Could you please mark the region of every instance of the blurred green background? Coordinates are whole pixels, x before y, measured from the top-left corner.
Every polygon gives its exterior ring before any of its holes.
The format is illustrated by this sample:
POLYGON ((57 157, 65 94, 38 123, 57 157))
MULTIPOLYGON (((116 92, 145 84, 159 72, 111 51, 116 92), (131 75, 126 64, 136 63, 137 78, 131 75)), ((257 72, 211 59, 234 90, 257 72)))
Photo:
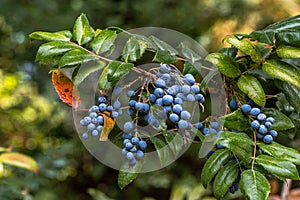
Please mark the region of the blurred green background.
POLYGON ((11 146, 15 150, 31 156, 37 160, 41 171, 37 174, 16 168, 6 166, 4 178, 0 179, 0 200, 32 199, 55 200, 60 199, 69 200, 142 199, 146 200, 159 199, 179 199, 187 193, 186 199, 204 199, 205 191, 199 183, 201 161, 197 159, 197 147, 192 147, 184 156, 167 168, 152 173, 139 175, 137 180, 122 191, 117 186, 117 171, 106 167, 92 157, 83 146, 73 126, 72 113, 71 108, 60 101, 51 84, 51 78, 48 73, 48 69, 41 68, 34 62, 39 42, 31 42, 28 38, 28 34, 35 31, 57 31, 65 29, 71 30, 74 21, 79 14, 85 12, 93 28, 104 28, 108 26, 118 26, 126 29, 151 26, 169 28, 183 33, 195 39, 206 48, 208 52, 217 51, 222 45, 222 39, 225 35, 233 33, 249 33, 254 30, 262 28, 269 24, 300 13, 300 3, 296 0, 189 0, 182 1, 174 0, 72 0, 1 0, 0 5, 0 139, 0 146, 7 147, 11 146))

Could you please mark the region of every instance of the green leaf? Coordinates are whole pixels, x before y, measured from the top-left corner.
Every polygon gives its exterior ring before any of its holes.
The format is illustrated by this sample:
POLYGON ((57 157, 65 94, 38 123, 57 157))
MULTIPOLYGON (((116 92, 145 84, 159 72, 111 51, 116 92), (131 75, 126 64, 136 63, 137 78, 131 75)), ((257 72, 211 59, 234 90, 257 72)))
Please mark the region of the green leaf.
POLYGON ((91 196, 93 200, 115 200, 109 197, 103 192, 97 189, 92 188, 88 188, 87 191, 87 193, 91 196))
POLYGON ((300 153, 296 150, 292 148, 287 147, 279 144, 275 142, 273 142, 270 144, 266 144, 262 142, 259 142, 258 145, 263 151, 273 157, 283 159, 294 163, 298 165, 300 165, 300 153))
POLYGON ((231 47, 227 48, 221 48, 218 52, 226 55, 234 59, 236 57, 238 50, 236 47, 231 47))
POLYGON ((160 50, 156 51, 156 53, 153 59, 154 62, 161 62, 166 64, 170 64, 176 62, 178 58, 175 56, 171 55, 168 51, 163 51, 160 50))
POLYGON ((200 157, 198 158, 204 158, 213 148, 217 140, 217 134, 207 134, 207 136, 206 134, 202 140, 201 139, 202 143, 202 144, 200 148, 198 156, 200 157))
POLYGON ((115 30, 105 29, 100 32, 100 33, 95 36, 93 40, 89 44, 92 51, 98 54, 102 54, 111 50, 111 49, 114 45, 113 43, 115 40, 117 36, 117 34, 115 30))
POLYGON ((156 49, 160 49, 158 50, 169 52, 169 54, 174 55, 178 55, 178 51, 172 47, 172 46, 165 42, 161 40, 154 36, 150 36, 149 39, 151 39, 156 46, 156 49))
POLYGON ((133 166, 132 166, 127 162, 125 161, 122 165, 118 175, 118 185, 120 189, 122 189, 136 179, 143 165, 142 162, 138 162, 133 166))
POLYGON ((279 80, 275 82, 276 86, 280 88, 282 90, 290 104, 291 105, 293 106, 298 113, 300 113, 300 89, 293 85, 283 81, 279 81, 279 80))
POLYGON ((262 57, 263 61, 264 60, 271 55, 273 48, 273 47, 268 44, 262 43, 256 43, 255 45, 257 49, 260 53, 262 57))
POLYGON ((282 43, 287 45, 296 46, 300 47, 300 30, 296 30, 290 29, 286 31, 283 31, 279 32, 275 35, 276 39, 276 43, 282 43))
POLYGON ((293 67, 287 63, 279 60, 269 60, 264 63, 262 68, 264 71, 266 73, 276 79, 277 79, 288 82, 300 88, 300 71, 293 67))
POLYGON ((240 109, 224 116, 219 117, 218 121, 226 127, 232 130, 243 131, 249 128, 251 124, 250 123, 250 119, 244 115, 240 109))
POLYGON ((262 61, 262 57, 260 53, 257 49, 255 45, 247 38, 239 39, 236 36, 232 35, 230 36, 226 36, 224 39, 226 42, 234 46, 242 52, 250 56, 252 60, 256 63, 261 63, 262 61))
POLYGON ((162 140, 160 138, 154 137, 150 137, 151 142, 153 143, 155 147, 158 154, 158 156, 162 165, 163 165, 169 162, 170 157, 171 159, 170 152, 170 151, 167 144, 162 140))
POLYGON ((230 154, 229 150, 225 149, 220 149, 222 150, 218 150, 213 153, 206 162, 202 170, 201 177, 201 181, 204 187, 206 188, 213 178, 217 173, 230 158, 231 154, 230 154))
POLYGON ((266 97, 263 89, 260 83, 254 76, 250 75, 244 75, 239 78, 237 84, 240 90, 243 92, 258 105, 263 107, 265 105, 266 101, 266 97))
POLYGON ((0 162, 0 180, 3 176, 4 172, 4 167, 2 162, 0 162))
POLYGON ((40 31, 34 32, 29 35, 30 39, 46 41, 70 41, 70 40, 72 37, 72 33, 70 31, 66 30, 65 31, 61 31, 52 33, 48 32, 44 32, 40 31))
POLYGON ((249 198, 249 200, 267 200, 270 192, 270 185, 268 181, 265 177, 264 175, 257 171, 248 169, 250 170, 246 170, 241 173, 241 180, 239 185, 242 192, 245 196, 249 198))
POLYGON ((183 72, 184 76, 186 74, 191 74, 195 76, 199 73, 201 65, 201 63, 199 62, 195 62, 192 64, 191 62, 187 61, 184 64, 183 72))
POLYGON ((226 193, 228 189, 233 183, 237 177, 238 175, 238 165, 236 162, 232 161, 231 161, 228 163, 219 171, 214 180, 214 184, 213 189, 214 194, 217 199, 221 199, 226 193))
POLYGON ((280 46, 276 49, 276 51, 277 55, 282 58, 300 58, 300 48, 290 46, 282 45, 280 46))
POLYGON ((230 57, 224 54, 220 53, 210 53, 205 59, 213 64, 218 68, 220 72, 226 76, 231 78, 235 78, 241 75, 241 73, 236 62, 230 57))
POLYGON ((298 180, 299 178, 298 172, 296 167, 292 162, 284 160, 285 159, 276 158, 266 155, 258 155, 260 156, 256 157, 255 161, 271 174, 281 179, 281 180, 285 180, 287 178, 291 179, 298 180))
POLYGON ((142 56, 145 52, 147 48, 147 44, 145 41, 137 39, 137 38, 133 36, 132 35, 126 43, 122 54, 122 60, 126 62, 134 62, 138 59, 142 57, 142 56))
POLYGON ((181 134, 178 133, 174 131, 164 131, 163 134, 167 143, 172 151, 175 157, 177 157, 180 153, 182 149, 184 144, 184 140, 181 134))
POLYGON ((274 23, 270 25, 263 29, 266 30, 275 30, 280 31, 290 29, 300 29, 300 15, 298 15, 296 16, 284 19, 278 22, 274 23))
POLYGON ((291 120, 285 115, 281 112, 276 109, 272 108, 268 109, 266 109, 262 112, 264 113, 269 117, 273 117, 275 120, 271 128, 278 131, 281 131, 290 129, 295 128, 295 127, 291 120))
POLYGON ((87 63, 83 66, 81 66, 77 67, 74 71, 72 75, 72 79, 75 86, 76 87, 86 78, 92 73, 102 69, 105 65, 105 62, 98 61, 100 62, 93 62, 87 63))
POLYGON ((247 165, 247 164, 251 163, 252 160, 251 159, 253 151, 252 144, 253 146, 253 142, 246 133, 237 133, 225 131, 220 134, 216 143, 224 146, 231 150, 243 163, 247 165))
POLYGON ((71 66, 80 64, 95 60, 98 60, 99 58, 92 54, 86 51, 79 49, 74 49, 64 54, 60 60, 59 65, 60 68, 62 68, 66 66, 71 66))
POLYGON ((192 63, 193 63, 202 59, 200 55, 195 52, 189 47, 185 45, 185 44, 181 42, 178 47, 180 50, 184 58, 186 58, 190 60, 191 62, 192 63))
POLYGON ((0 161, 1 163, 17 167, 36 172, 38 172, 39 169, 38 168, 37 162, 32 158, 26 155, 20 153, 12 152, 7 152, 9 153, 4 153, 0 155, 0 161))
POLYGON ((73 29, 73 37, 74 41, 75 41, 80 45, 81 45, 85 44, 89 42, 93 39, 95 30, 89 25, 89 22, 85 14, 82 13, 76 20, 73 29))
POLYGON ((252 37, 260 42, 265 43, 271 45, 275 45, 275 31, 271 30, 259 30, 255 31, 250 34, 252 37))
POLYGON ((207 85, 214 77, 215 76, 218 74, 219 74, 219 72, 218 68, 215 68, 209 72, 203 79, 201 82, 200 87, 202 92, 205 93, 206 91, 206 87, 207 85))

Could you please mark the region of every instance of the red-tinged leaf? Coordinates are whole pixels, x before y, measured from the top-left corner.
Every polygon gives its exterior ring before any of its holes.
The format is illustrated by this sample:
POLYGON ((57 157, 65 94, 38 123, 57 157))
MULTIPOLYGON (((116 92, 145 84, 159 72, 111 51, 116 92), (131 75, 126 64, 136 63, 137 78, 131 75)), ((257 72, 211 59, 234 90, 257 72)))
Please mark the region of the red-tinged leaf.
POLYGON ((52 73, 52 80, 54 87, 60 98, 64 103, 66 103, 71 106, 75 109, 77 109, 81 102, 79 94, 79 92, 74 86, 73 82, 65 75, 60 71, 58 70, 54 70, 52 73))
POLYGON ((115 124, 115 120, 110 117, 106 115, 105 114, 107 114, 109 113, 105 112, 106 113, 103 115, 104 121, 104 126, 102 131, 100 135, 100 141, 106 141, 108 138, 110 132, 113 128, 115 124))
POLYGON ((4 153, 0 155, 0 161, 5 164, 21 168, 33 171, 36 173, 40 170, 39 169, 36 161, 32 158, 26 155, 21 154, 21 153, 10 152, 8 153, 4 153))

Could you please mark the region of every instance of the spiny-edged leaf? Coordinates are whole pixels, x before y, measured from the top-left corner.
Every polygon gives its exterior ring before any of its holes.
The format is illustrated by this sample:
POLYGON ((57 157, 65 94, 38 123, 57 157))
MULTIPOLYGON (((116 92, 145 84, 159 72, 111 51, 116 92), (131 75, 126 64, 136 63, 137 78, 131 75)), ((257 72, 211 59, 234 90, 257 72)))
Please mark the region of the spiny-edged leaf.
POLYGON ((118 185, 120 189, 122 189, 136 179, 137 176, 143 165, 141 161, 137 162, 134 166, 132 166, 127 162, 125 161, 122 165, 118 175, 118 185))
POLYGON ((100 32, 100 33, 95 36, 93 40, 89 44, 92 51, 98 54, 100 54, 104 53, 108 51, 112 48, 114 44, 113 43, 115 40, 117 36, 117 34, 115 30, 105 29, 100 32))
POLYGON ((214 134, 209 134, 205 135, 203 141, 202 139, 202 144, 200 148, 198 156, 200 157, 198 158, 204 158, 213 148, 216 142, 217 138, 217 134, 216 133, 214 134))
POLYGON ((276 50, 277 55, 282 58, 300 58, 300 49, 299 47, 295 47, 283 45, 279 46, 276 50))
POLYGON ((62 68, 66 66, 71 66, 80 64, 88 62, 94 60, 98 60, 99 58, 92 54, 88 52, 81 49, 76 49, 72 50, 63 55, 59 63, 59 67, 62 68))
POLYGON ((54 70, 52 73, 52 82, 56 91, 60 98, 64 103, 66 103, 71 106, 76 110, 80 104, 81 102, 79 92, 74 86, 73 82, 64 74, 59 70, 54 70))
POLYGON ((251 158, 253 151, 253 147, 252 149, 253 142, 246 133, 237 133, 225 131, 220 134, 216 142, 218 144, 220 144, 226 147, 232 151, 237 157, 239 159, 245 164, 247 165, 247 164, 251 163, 251 158))
POLYGON ((40 31, 34 32, 29 35, 30 39, 46 41, 70 41, 70 40, 72 37, 72 33, 70 31, 66 30, 65 31, 61 31, 52 33, 48 32, 44 32, 40 31))
POLYGON ((258 63, 262 62, 262 58, 260 53, 257 49, 255 45, 247 38, 239 39, 236 36, 232 35, 230 36, 226 36, 224 39, 226 42, 234 46, 242 52, 246 54, 247 55, 249 55, 254 62, 258 63))
POLYGON ((222 48, 217 52, 222 53, 232 58, 235 58, 237 54, 238 50, 236 47, 231 47, 227 48, 222 48))
POLYGON ((262 69, 263 69, 265 73, 276 79, 277 79, 288 82, 300 88, 300 71, 295 68, 287 63, 280 60, 267 60, 263 65, 262 69))
POLYGON ((106 112, 102 115, 104 119, 103 131, 102 129, 99 140, 101 141, 105 141, 107 140, 110 133, 112 129, 113 129, 115 124, 115 120, 114 119, 110 117, 108 112, 106 112))
POLYGON ((224 125, 222 126, 224 126, 232 130, 243 131, 249 128, 250 126, 250 119, 244 115, 240 109, 229 114, 219 117, 218 121, 224 125))
POLYGON ((185 58, 189 59, 191 63, 193 63, 197 61, 201 60, 201 56, 194 51, 189 47, 183 43, 181 42, 178 47, 180 50, 184 58, 185 58))
POLYGON ((154 62, 161 62, 166 64, 170 64, 176 62, 178 58, 175 56, 170 54, 168 51, 159 50, 157 51, 156 52, 156 53, 153 59, 154 62))
POLYGON ((265 93, 260 83, 254 76, 250 75, 244 75, 239 78, 237 83, 240 90, 243 92, 258 105, 263 107, 264 106, 266 102, 266 98, 265 93))
POLYGON ((181 134, 176 133, 178 132, 172 131, 164 131, 163 134, 167 142, 175 157, 177 157, 181 151, 184 144, 184 140, 181 134))
POLYGON ((272 117, 276 120, 275 121, 272 126, 271 129, 278 130, 276 131, 281 131, 290 129, 295 128, 295 127, 291 120, 284 114, 276 109, 272 108, 268 109, 266 109, 262 112, 265 113, 268 117, 272 117))
POLYGON ((241 174, 241 180, 239 184, 241 190, 244 195, 250 200, 267 200, 270 192, 270 185, 268 181, 263 174, 262 174, 258 171, 249 169, 244 171, 241 174))
POLYGON ((162 165, 166 164, 166 162, 167 164, 170 158, 171 158, 170 153, 169 147, 168 146, 164 141, 157 137, 150 137, 150 141, 153 143, 158 154, 158 156, 162 165))
POLYGON ((38 50, 36 57, 36 61, 38 61, 42 64, 48 64, 52 63, 53 57, 60 55, 69 51, 73 49, 75 49, 78 47, 74 44, 69 42, 56 41, 52 41, 41 45, 38 50))
POLYGON ((298 88, 295 86, 286 82, 278 80, 278 81, 275 82, 276 86, 280 88, 282 90, 290 104, 291 105, 293 106, 298 113, 300 113, 300 88, 298 88))
POLYGON ((234 182, 238 175, 238 165, 236 162, 232 161, 228 163, 219 171, 214 180, 213 190, 214 194, 217 199, 221 199, 226 193, 228 189, 233 183, 234 182))
POLYGON ((74 24, 73 31, 73 40, 77 42, 80 45, 82 45, 87 43, 93 39, 94 35, 94 30, 89 24, 89 22, 85 14, 82 13, 76 20, 74 24))
POLYGON ((300 47, 300 29, 296 30, 297 29, 288 29, 290 30, 282 31, 278 32, 275 36, 276 38, 276 42, 285 44, 287 45, 296 46, 300 47))
POLYGON ((236 62, 230 57, 222 53, 211 53, 204 59, 210 62, 216 66, 222 74, 226 76, 231 78, 235 78, 241 75, 241 73, 236 62))
POLYGON ((38 168, 37 162, 32 158, 26 155, 20 153, 12 152, 7 152, 9 153, 4 153, 0 155, 0 161, 5 164, 21 168, 33 171, 37 173, 39 169, 38 168))
POLYGON ((275 142, 273 142, 270 144, 266 144, 262 142, 259 142, 258 145, 264 152, 276 158, 287 160, 294 163, 298 165, 300 165, 300 153, 296 150, 292 148, 287 147, 279 144, 275 142))
POLYGON ((213 153, 206 162, 202 170, 201 177, 201 181, 204 187, 206 188, 213 178, 217 173, 230 158, 231 155, 229 150, 225 149, 220 149, 222 150, 218 150, 213 153))
POLYGON ((144 54, 147 47, 147 43, 145 41, 137 39, 136 37, 132 36, 127 41, 123 50, 122 56, 122 60, 126 62, 134 62, 138 59, 142 57, 143 53, 144 54))
POLYGON ((215 76, 218 74, 219 74, 219 72, 218 68, 215 68, 209 72, 203 79, 201 82, 201 86, 200 87, 202 92, 205 93, 206 91, 206 87, 207 85, 214 77, 215 76))
POLYGON ((97 62, 92 62, 86 63, 86 64, 82 66, 78 66, 74 71, 72 75, 72 79, 75 86, 76 87, 87 77, 94 72, 95 72, 102 69, 105 65, 105 62, 99 61, 97 62))
POLYGON ((188 61, 187 60, 184 64, 183 72, 184 76, 186 74, 191 74, 195 76, 199 73, 201 65, 201 63, 200 62, 196 62, 192 63, 188 61))
POLYGON ((149 39, 151 39, 156 46, 158 50, 159 49, 160 50, 169 52, 169 54, 174 55, 178 55, 178 51, 172 47, 172 46, 165 42, 161 40, 154 36, 150 36, 149 39))
POLYGON ((297 180, 299 179, 299 175, 296 166, 291 162, 283 159, 277 158, 276 158, 266 155, 258 155, 260 156, 256 157, 255 161, 271 174, 281 179, 281 180, 285 180, 287 178, 297 180))

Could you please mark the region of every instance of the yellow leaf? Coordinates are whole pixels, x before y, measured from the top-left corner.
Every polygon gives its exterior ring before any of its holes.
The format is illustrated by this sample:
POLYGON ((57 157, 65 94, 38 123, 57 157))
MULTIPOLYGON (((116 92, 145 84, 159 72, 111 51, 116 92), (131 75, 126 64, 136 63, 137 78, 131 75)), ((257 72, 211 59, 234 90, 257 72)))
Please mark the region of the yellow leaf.
POLYGON ((33 171, 36 173, 39 171, 37 164, 37 162, 32 158, 26 155, 19 153, 12 152, 8 153, 4 153, 0 155, 0 161, 5 164, 21 168, 33 171))
POLYGON ((0 161, 0 178, 2 178, 4 173, 4 167, 2 163, 0 161))
POLYGON ((100 141, 106 141, 108 138, 110 132, 113 128, 115 124, 115 120, 108 116, 104 114, 103 116, 104 120, 104 126, 100 136, 100 141))

